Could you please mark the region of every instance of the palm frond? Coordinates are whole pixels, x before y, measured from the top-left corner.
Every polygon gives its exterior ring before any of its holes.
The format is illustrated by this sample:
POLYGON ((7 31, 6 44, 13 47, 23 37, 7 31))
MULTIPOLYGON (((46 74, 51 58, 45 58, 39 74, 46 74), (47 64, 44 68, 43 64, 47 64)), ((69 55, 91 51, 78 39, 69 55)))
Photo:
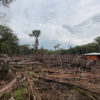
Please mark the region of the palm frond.
POLYGON ((28 35, 31 37, 34 35, 30 34, 28 35))
POLYGON ((32 35, 36 37, 37 39, 39 37, 41 33, 40 30, 33 30, 32 33, 32 35))

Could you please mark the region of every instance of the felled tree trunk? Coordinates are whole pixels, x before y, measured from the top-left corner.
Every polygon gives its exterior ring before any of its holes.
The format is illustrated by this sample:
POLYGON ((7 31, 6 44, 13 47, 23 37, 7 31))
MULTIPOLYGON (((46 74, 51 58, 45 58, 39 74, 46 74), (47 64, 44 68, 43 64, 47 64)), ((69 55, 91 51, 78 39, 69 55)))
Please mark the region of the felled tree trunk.
POLYGON ((26 80, 26 78, 23 78, 23 74, 20 74, 18 75, 9 83, 1 87, 3 88, 0 88, 0 95, 1 95, 10 91, 14 89, 18 83, 22 82, 26 80))

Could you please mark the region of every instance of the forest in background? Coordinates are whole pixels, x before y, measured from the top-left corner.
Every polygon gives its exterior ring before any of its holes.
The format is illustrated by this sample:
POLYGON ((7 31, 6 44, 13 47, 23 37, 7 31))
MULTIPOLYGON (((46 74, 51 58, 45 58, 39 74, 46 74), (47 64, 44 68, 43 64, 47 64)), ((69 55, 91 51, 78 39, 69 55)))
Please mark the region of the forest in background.
MULTIPOLYGON (((0 53, 4 53, 10 55, 26 55, 35 54, 36 50, 35 52, 35 47, 31 48, 30 49, 30 45, 26 44, 22 45, 19 44, 19 40, 17 36, 15 35, 14 34, 13 30, 6 26, 0 25, 0 53)), ((93 52, 99 52, 100 50, 100 37, 97 37, 95 40, 95 42, 86 44, 84 45, 72 47, 69 48, 71 49, 64 49, 60 48, 60 44, 55 45, 54 48, 56 50, 49 50, 45 49, 42 47, 38 49, 37 50, 38 54, 41 54, 42 51, 44 54, 58 54, 62 55, 67 54, 81 54, 93 52)))

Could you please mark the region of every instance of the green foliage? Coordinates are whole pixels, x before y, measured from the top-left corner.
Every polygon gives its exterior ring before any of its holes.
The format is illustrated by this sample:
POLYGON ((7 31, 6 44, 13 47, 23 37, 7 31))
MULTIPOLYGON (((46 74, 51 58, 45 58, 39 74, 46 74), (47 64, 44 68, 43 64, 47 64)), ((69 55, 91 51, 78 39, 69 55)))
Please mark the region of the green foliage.
POLYGON ((39 30, 34 30, 33 29, 32 34, 28 34, 31 36, 37 38, 40 36, 41 31, 39 30))
POLYGON ((20 99, 18 98, 22 96, 21 95, 22 91, 20 90, 16 90, 14 93, 14 97, 17 99, 20 99))
MULTIPOLYGON (((7 99, 11 97, 11 93, 9 91, 8 93, 1 95, 3 96, 0 96, 4 98, 2 100, 9 100, 7 99)), ((0 99, 1 100, 1 98, 0 99)))
POLYGON ((56 49, 59 49, 60 44, 56 44, 54 47, 56 52, 56 49))
POLYGON ((38 47, 39 43, 38 39, 41 33, 41 31, 39 30, 33 30, 31 34, 29 34, 29 36, 34 37, 35 37, 35 45, 34 43, 35 53, 37 56, 38 52, 38 47))
POLYGON ((26 55, 24 54, 28 55, 30 51, 29 52, 30 48, 29 50, 29 45, 19 45, 18 50, 18 54, 22 55, 26 55))
POLYGON ((83 78, 83 76, 81 75, 78 76, 81 78, 83 78))
POLYGON ((100 44, 100 36, 96 38, 95 37, 95 41, 100 44))
POLYGON ((99 53, 100 51, 100 36, 96 38, 95 40, 96 44, 97 42, 99 46, 99 53))
POLYGON ((28 89, 24 87, 25 88, 20 88, 15 91, 14 92, 14 98, 17 100, 26 100, 26 98, 28 94, 28 89))
POLYGON ((29 51, 31 51, 29 47, 30 46, 26 44, 24 45, 20 45, 18 44, 19 40, 18 40, 17 36, 14 35, 13 32, 9 27, 0 25, 0 53, 4 53, 10 55, 26 55, 32 52, 29 51))
POLYGON ((26 74, 31 75, 31 76, 35 74, 35 72, 30 71, 26 71, 26 74))
MULTIPOLYGON (((25 44, 26 45, 19 45, 19 41, 16 35, 14 35, 12 30, 9 27, 0 25, 0 53, 4 53, 10 55, 22 55, 37 54, 41 54, 41 49, 38 49, 38 45, 39 45, 38 39, 41 33, 41 31, 39 30, 33 30, 31 34, 29 34, 30 36, 35 37, 35 43, 34 48, 30 48, 29 45, 25 44)), ((54 46, 55 50, 56 51, 51 50, 43 49, 43 54, 57 54, 61 55, 68 54, 81 54, 93 52, 100 52, 100 37, 98 37, 95 39, 95 43, 89 43, 84 45, 78 46, 72 48, 72 47, 69 49, 68 50, 62 49, 59 48, 60 44, 58 44, 54 46)))
MULTIPOLYGON (((24 83, 21 87, 16 90, 12 92, 15 100, 27 100, 28 98, 28 90, 26 86, 26 83, 24 86, 24 83)), ((0 96, 0 100, 9 100, 11 97, 11 92, 7 92, 9 93, 6 93, 0 96)))
POLYGON ((9 55, 16 52, 17 51, 15 51, 18 46, 18 39, 13 33, 13 32, 9 27, 0 25, 0 52, 3 53, 9 54, 9 55))
POLYGON ((85 45, 79 46, 77 46, 73 48, 66 50, 66 54, 81 54, 93 52, 99 52, 99 45, 96 43, 90 43, 85 45))

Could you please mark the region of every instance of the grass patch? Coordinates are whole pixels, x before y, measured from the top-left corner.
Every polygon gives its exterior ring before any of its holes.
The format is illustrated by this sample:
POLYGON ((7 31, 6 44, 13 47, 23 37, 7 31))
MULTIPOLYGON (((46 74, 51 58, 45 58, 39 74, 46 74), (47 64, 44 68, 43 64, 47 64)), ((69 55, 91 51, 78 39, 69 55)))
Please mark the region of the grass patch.
POLYGON ((26 71, 26 75, 27 74, 32 76, 35 75, 35 72, 30 71, 26 71))
POLYGON ((81 78, 83 78, 83 76, 81 75, 78 76, 81 78))
POLYGON ((20 90, 16 90, 14 93, 14 97, 16 98, 21 96, 22 90, 18 89, 20 90))
POLYGON ((17 100, 26 100, 26 99, 28 95, 28 89, 26 88, 20 88, 15 91, 14 92, 14 98, 17 100))

